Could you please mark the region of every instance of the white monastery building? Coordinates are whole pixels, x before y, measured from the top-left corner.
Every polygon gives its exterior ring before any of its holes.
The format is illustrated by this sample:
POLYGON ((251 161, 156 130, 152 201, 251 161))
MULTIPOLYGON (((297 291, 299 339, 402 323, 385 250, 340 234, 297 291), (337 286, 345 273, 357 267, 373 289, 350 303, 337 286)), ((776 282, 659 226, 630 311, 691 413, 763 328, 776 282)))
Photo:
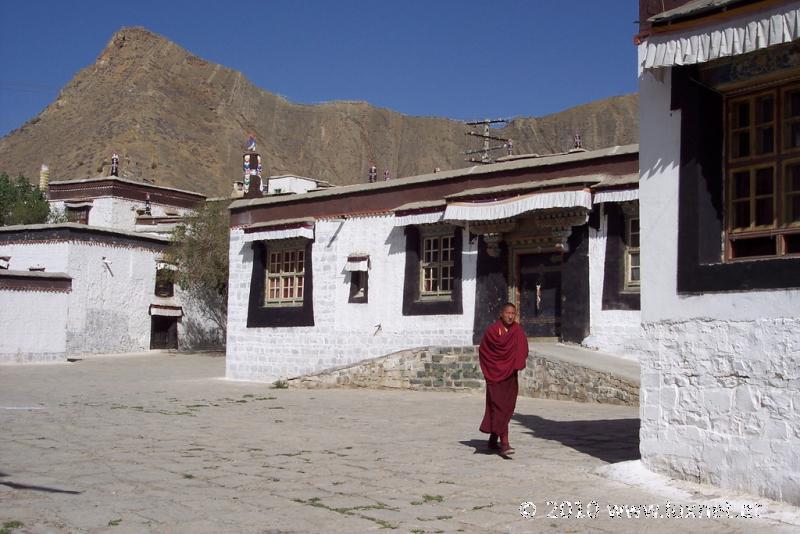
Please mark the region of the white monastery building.
POLYGON ((53 182, 49 184, 49 202, 67 215, 68 223, 0 227, 0 363, 55 362, 89 353, 117 353, 164 349, 219 348, 223 343, 222 327, 215 322, 205 308, 173 283, 173 267, 164 262, 163 254, 169 242, 168 231, 206 197, 200 194, 109 176, 86 180, 53 182))
POLYGON ((645 341, 641 364, 641 455, 648 468, 675 476, 758 494, 800 505, 800 41, 800 2, 713 0, 677 1, 641 0, 638 56, 640 99, 640 204, 642 248, 641 317, 645 341))
POLYGON ((503 162, 388 181, 315 190, 303 194, 260 196, 233 201, 231 206, 230 267, 227 343, 227 376, 233 379, 267 381, 307 374, 415 347, 473 345, 496 317, 501 305, 509 300, 517 304, 528 336, 581 343, 607 350, 640 342, 638 211, 638 154, 636 145, 590 151, 580 150, 544 157, 512 157, 503 162))

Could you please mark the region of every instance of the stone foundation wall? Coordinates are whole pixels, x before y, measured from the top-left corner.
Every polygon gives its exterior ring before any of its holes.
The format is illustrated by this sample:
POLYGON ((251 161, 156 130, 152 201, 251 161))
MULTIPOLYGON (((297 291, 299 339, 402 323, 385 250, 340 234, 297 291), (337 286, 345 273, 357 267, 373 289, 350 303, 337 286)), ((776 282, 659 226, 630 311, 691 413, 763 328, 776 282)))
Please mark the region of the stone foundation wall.
MULTIPOLYGON (((477 346, 459 347, 427 347, 396 352, 387 356, 364 361, 355 365, 328 370, 320 373, 288 379, 289 387, 308 388, 358 387, 422 390, 484 391, 485 384, 478 360, 477 346)), ((610 374, 571 363, 548 358, 534 352, 529 355, 526 369, 519 375, 520 394, 529 397, 639 406, 639 384, 610 374)))
POLYGON ((520 376, 520 394, 528 397, 583 402, 589 402, 635 406, 639 406, 639 383, 608 373, 571 363, 548 358, 542 355, 531 354, 528 359, 527 366, 520 376))
POLYGON ((794 318, 747 321, 696 320, 645 324, 645 330, 653 345, 642 359, 641 452, 643 461, 650 469, 680 478, 713 484, 728 489, 754 493, 800 506, 800 342, 800 320, 794 318))

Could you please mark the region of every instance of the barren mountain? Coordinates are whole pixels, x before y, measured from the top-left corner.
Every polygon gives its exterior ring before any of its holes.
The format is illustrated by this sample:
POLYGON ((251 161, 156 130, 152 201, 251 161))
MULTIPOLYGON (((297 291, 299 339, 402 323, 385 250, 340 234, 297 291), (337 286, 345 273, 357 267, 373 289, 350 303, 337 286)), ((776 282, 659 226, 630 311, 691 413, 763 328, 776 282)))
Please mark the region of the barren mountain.
MULTIPOLYGON (((121 175, 133 179, 153 179, 157 184, 217 195, 228 194, 233 180, 239 179, 243 145, 248 133, 254 133, 269 175, 291 173, 325 180, 341 185, 364 181, 371 160, 382 170, 388 167, 393 178, 467 166, 462 151, 479 146, 477 140, 464 135, 468 128, 462 122, 441 118, 407 116, 361 102, 333 102, 315 105, 299 105, 254 86, 240 73, 197 57, 173 43, 142 28, 125 28, 116 33, 94 64, 80 71, 62 90, 57 99, 40 114, 0 140, 0 170, 37 179, 40 163, 49 163, 52 180, 82 179, 107 173, 111 152, 121 153, 121 175)), ((573 132, 580 132, 586 149, 638 142, 638 96, 627 95, 589 103, 541 118, 519 118, 503 129, 492 129, 492 134, 514 139, 514 153, 553 153, 571 148, 573 132)))

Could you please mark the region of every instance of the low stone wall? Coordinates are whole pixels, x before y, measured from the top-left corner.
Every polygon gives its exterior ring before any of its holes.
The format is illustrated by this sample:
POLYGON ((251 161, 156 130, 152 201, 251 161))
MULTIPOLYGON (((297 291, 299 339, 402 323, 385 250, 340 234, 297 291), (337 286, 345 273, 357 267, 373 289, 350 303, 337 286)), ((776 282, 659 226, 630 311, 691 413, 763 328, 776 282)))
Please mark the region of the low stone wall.
POLYGON ((548 358, 536 353, 529 355, 527 365, 520 378, 520 394, 529 397, 624 405, 639 406, 639 383, 625 378, 572 363, 548 358))
MULTIPOLYGON (((327 370, 319 373, 292 378, 288 380, 289 387, 300 388, 365 387, 372 388, 390 388, 419 390, 484 391, 485 384, 478 360, 477 346, 459 347, 428 347, 401 351, 382 357, 364 361, 356 365, 327 370)), ((520 375, 520 394, 529 397, 639 406, 639 384, 635 381, 572 363, 550 358, 534 352, 529 355, 526 369, 520 375)))

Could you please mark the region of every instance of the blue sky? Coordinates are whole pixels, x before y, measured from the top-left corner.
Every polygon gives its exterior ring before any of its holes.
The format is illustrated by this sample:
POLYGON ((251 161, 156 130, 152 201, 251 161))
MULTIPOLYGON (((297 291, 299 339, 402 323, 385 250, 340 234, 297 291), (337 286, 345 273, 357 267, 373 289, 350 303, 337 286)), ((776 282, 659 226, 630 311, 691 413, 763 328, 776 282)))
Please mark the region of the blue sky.
POLYGON ((227 2, 205 0, 53 1, 0 0, 0 137, 18 127, 44 109, 79 70, 93 63, 117 29, 127 26, 141 26, 162 35, 200 57, 243 72, 256 85, 298 103, 315 103, 332 100, 360 100, 406 114, 466 119, 544 115, 590 101, 636 91, 635 35, 638 3, 633 0, 392 0, 316 0, 227 2))

